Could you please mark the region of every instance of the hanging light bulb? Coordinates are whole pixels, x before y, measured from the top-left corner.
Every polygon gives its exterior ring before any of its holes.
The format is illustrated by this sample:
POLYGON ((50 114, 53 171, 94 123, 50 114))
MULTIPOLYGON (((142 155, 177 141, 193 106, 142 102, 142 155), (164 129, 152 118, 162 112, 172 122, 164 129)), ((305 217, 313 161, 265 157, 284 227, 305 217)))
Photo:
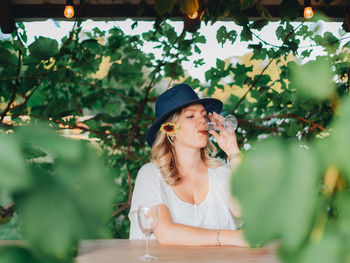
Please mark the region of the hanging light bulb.
POLYGON ((64 12, 64 16, 67 18, 72 18, 74 15, 74 13, 73 0, 66 0, 66 4, 64 12))
POLYGON ((195 19, 198 18, 198 11, 197 11, 191 15, 189 15, 187 16, 191 19, 195 19))
POLYGON ((314 13, 311 5, 311 0, 305 0, 304 3, 304 16, 307 20, 308 19, 312 18, 314 13))

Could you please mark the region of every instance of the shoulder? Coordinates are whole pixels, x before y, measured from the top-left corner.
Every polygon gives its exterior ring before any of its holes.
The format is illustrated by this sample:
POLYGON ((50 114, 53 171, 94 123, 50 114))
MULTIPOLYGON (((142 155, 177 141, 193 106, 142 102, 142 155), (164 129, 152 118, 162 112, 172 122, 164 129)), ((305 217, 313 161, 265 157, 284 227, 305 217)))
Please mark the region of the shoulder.
POLYGON ((218 180, 220 184, 227 184, 230 179, 232 171, 230 166, 224 163, 222 163, 222 165, 218 167, 210 169, 212 170, 212 174, 216 180, 218 180))
POLYGON ((151 162, 144 164, 139 170, 139 175, 141 172, 141 174, 153 172, 159 172, 159 170, 155 164, 151 162))
POLYGON ((144 180, 151 181, 156 181, 161 179, 161 174, 159 170, 155 164, 150 162, 141 167, 138 172, 137 176, 136 181, 146 181, 144 180))
POLYGON ((217 175, 222 175, 222 174, 226 175, 231 173, 231 167, 225 163, 220 161, 222 164, 222 165, 215 168, 212 168, 213 172, 217 175))

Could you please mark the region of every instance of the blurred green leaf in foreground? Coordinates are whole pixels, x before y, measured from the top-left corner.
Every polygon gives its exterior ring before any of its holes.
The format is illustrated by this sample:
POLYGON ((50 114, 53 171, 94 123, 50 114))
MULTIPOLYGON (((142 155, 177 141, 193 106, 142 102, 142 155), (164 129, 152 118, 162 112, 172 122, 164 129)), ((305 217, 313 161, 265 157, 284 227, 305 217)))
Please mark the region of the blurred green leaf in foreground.
MULTIPOLYGON (((301 140, 289 142, 275 138, 254 145, 252 150, 248 151, 242 163, 234 173, 232 183, 232 191, 239 201, 245 223, 244 232, 246 238, 251 244, 256 246, 265 245, 272 241, 278 241, 280 245, 279 253, 284 262, 316 263, 323 262, 341 263, 349 262, 350 256, 349 248, 350 244, 350 193, 349 189, 350 173, 350 141, 349 137, 350 125, 349 119, 350 113, 350 96, 346 96, 340 101, 336 116, 329 129, 329 135, 324 137, 317 137, 312 141, 307 143, 301 140)), ((308 91, 308 95, 323 99, 332 95, 332 88, 319 97, 315 86, 308 91)), ((294 80, 303 82, 304 70, 298 68, 294 80)), ((314 64, 318 69, 325 66, 314 64)))
POLYGON ((63 138, 47 128, 37 126, 19 127, 14 134, 0 135, 0 183, 0 195, 5 192, 11 197, 20 216, 20 224, 23 230, 23 237, 29 245, 29 250, 18 247, 2 247, 0 253, 0 262, 71 262, 76 252, 79 240, 85 238, 98 238, 110 236, 106 228, 106 223, 112 212, 112 200, 114 199, 115 185, 109 171, 105 167, 104 163, 95 150, 83 141, 76 141, 63 138), (38 153, 46 153, 45 157, 31 159, 27 152, 38 153))

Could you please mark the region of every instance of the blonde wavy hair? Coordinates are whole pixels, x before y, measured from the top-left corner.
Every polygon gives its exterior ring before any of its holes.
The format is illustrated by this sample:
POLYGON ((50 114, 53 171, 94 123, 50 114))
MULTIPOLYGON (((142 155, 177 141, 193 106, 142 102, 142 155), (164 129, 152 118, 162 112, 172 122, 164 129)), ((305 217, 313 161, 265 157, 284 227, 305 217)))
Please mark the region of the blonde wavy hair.
MULTIPOLYGON (((178 172, 178 170, 175 159, 175 154, 174 147, 170 138, 159 130, 157 133, 156 138, 153 144, 152 149, 152 162, 156 164, 160 170, 167 184, 172 186, 177 184, 181 182, 181 177, 178 172)), ((216 168, 223 165, 220 161, 214 158, 216 153, 216 149, 215 145, 208 140, 207 146, 200 149, 201 153, 201 157, 205 165, 209 168, 216 168)), ((168 118, 165 122, 173 122, 177 123, 179 121, 181 113, 181 109, 168 118)))

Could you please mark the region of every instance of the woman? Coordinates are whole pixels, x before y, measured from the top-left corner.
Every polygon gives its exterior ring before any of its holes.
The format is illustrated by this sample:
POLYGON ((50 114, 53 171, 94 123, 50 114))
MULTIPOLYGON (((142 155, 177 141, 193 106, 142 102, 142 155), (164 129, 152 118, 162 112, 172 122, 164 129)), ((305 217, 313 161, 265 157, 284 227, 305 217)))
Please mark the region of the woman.
POLYGON ((160 220, 153 237, 163 244, 194 245, 246 245, 240 230, 236 230, 233 214, 237 216, 238 210, 230 196, 229 179, 232 170, 222 162, 209 156, 210 151, 215 154, 215 147, 208 139, 209 133, 214 136, 219 146, 227 155, 232 167, 240 160, 240 151, 238 147, 235 134, 229 133, 222 127, 219 133, 207 129, 206 118, 221 117, 218 113, 222 110, 222 102, 216 99, 208 98, 200 99, 190 86, 183 84, 179 84, 161 94, 156 103, 156 113, 157 119, 151 126, 147 135, 147 142, 152 148, 152 161, 141 168, 137 176, 129 216, 131 222, 130 231, 130 239, 144 239, 145 237, 138 225, 137 210, 140 205, 158 205, 160 213, 160 220))

